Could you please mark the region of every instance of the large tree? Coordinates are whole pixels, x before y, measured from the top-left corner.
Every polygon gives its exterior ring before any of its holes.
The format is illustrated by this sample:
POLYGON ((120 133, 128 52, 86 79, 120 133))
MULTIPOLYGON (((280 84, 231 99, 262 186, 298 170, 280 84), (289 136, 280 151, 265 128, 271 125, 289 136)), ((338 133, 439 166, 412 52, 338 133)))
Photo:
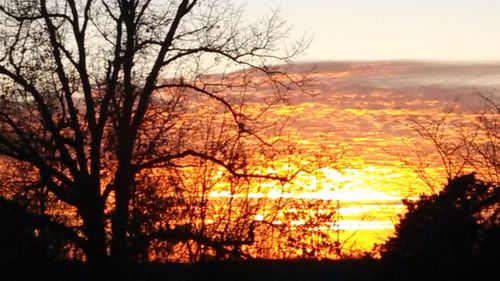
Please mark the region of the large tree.
MULTIPOLYGON (((180 217, 195 213, 200 217, 206 216, 207 187, 214 186, 216 181, 225 186, 256 186, 248 183, 249 179, 285 181, 289 175, 272 172, 262 164, 273 164, 269 155, 276 152, 276 139, 266 138, 277 124, 266 120, 267 107, 287 100, 289 89, 302 87, 304 80, 301 76, 287 74, 282 68, 268 66, 286 63, 304 49, 303 39, 286 44, 290 32, 277 13, 249 24, 242 22, 241 11, 226 1, 169 0, 165 1, 143 0, 3 0, 0 5, 0 76, 1 80, 0 107, 0 150, 3 179, 1 203, 14 209, 35 224, 56 230, 85 253, 85 257, 97 272, 103 272, 108 260, 119 271, 134 255, 131 244, 139 245, 145 241, 189 238, 216 251, 228 244, 236 246, 253 242, 253 225, 248 223, 251 206, 248 200, 238 205, 247 223, 230 222, 234 229, 246 229, 246 237, 199 236, 194 230, 199 219, 184 220, 190 228, 164 221, 177 212, 180 217), (179 191, 195 185, 202 188, 196 190, 201 208, 186 208, 192 197, 180 196, 179 191), (264 83, 268 84, 272 94, 264 96, 246 94, 264 83), (166 215, 153 218, 162 210, 166 215), (159 192, 159 186, 170 187, 159 192)), ((206 226, 197 225, 206 232, 206 226)))

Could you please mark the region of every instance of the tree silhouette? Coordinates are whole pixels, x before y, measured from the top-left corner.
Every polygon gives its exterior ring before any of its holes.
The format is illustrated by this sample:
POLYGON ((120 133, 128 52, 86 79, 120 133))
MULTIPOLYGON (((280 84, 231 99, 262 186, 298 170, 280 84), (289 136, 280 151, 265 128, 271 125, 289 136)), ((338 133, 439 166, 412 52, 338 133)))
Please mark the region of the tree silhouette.
POLYGON ((393 263, 402 263, 411 274, 416 274, 415 280, 427 279, 438 280, 454 280, 475 277, 477 281, 481 276, 481 272, 493 272, 494 253, 489 249, 497 249, 500 241, 497 235, 500 225, 499 205, 500 201, 500 188, 497 184, 487 183, 476 179, 475 174, 469 174, 451 180, 439 194, 421 196, 418 201, 404 201, 408 211, 402 218, 396 229, 395 237, 389 239, 382 247, 382 254, 384 259, 393 263))
POLYGON ((107 271, 109 260, 112 278, 125 278, 128 261, 144 255, 152 240, 177 245, 177 240, 196 241, 197 247, 221 253, 251 241, 253 209, 248 200, 238 203, 245 225, 233 219, 225 220, 223 229, 241 230, 238 235, 223 236, 220 229, 195 224, 205 217, 208 196, 216 184, 213 177, 202 183, 193 181, 192 174, 203 170, 237 188, 255 186, 249 181, 273 181, 278 185, 290 178, 295 172, 267 172, 277 154, 279 138, 269 140, 263 135, 279 131, 280 123, 266 121, 268 107, 288 100, 289 89, 302 89, 305 78, 300 75, 288 75, 284 68, 267 66, 285 63, 304 49, 304 40, 283 44, 290 33, 276 12, 254 24, 244 25, 240 20, 241 12, 226 1, 153 1, 145 0, 85 1, 5 0, 0 3, 0 76, 1 80, 0 113, 0 165, 7 178, 2 184, 2 206, 36 217, 38 225, 57 231, 85 253, 85 258, 98 276, 107 271), (273 94, 263 97, 246 95, 266 82, 273 94), (182 190, 201 186, 197 204, 182 190), (43 204, 34 204, 37 195, 43 195, 43 204), (236 67, 248 69, 230 74, 236 67), (266 105, 249 108, 250 103, 266 105), (214 70, 222 75, 206 75, 214 70))

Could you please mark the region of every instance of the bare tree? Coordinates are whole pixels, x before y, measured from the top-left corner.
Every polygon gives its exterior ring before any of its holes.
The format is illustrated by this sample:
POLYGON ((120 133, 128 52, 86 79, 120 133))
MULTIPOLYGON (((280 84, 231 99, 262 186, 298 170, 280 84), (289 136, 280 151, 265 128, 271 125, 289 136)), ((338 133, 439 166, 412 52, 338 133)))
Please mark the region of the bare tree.
MULTIPOLYGON (((272 163, 273 142, 262 136, 275 129, 264 119, 268 106, 287 101, 289 90, 303 88, 304 77, 288 75, 284 68, 268 66, 286 63, 303 50, 305 40, 300 39, 288 45, 283 39, 289 38, 289 31, 277 12, 251 25, 242 23, 240 10, 223 0, 204 1, 188 0, 168 1, 134 0, 96 1, 90 0, 5 0, 0 3, 0 76, 1 80, 0 113, 0 152, 2 164, 9 163, 26 167, 17 177, 26 179, 26 184, 10 181, 4 183, 1 203, 25 210, 25 215, 39 218, 38 223, 58 230, 85 252, 86 259, 98 273, 104 272, 109 258, 116 278, 123 277, 125 265, 133 256, 131 245, 144 243, 144 239, 173 240, 179 234, 217 250, 217 244, 231 242, 231 236, 214 241, 198 236, 208 228, 187 220, 194 232, 180 226, 178 217, 165 225, 153 224, 155 229, 142 229, 141 216, 155 217, 144 206, 164 201, 163 209, 169 215, 183 211, 178 202, 187 202, 191 198, 179 198, 180 189, 194 186, 182 175, 194 166, 220 173, 231 182, 256 179, 280 182, 287 180, 290 175, 267 171, 261 164, 272 163), (13 196, 23 190, 44 193, 53 210, 67 210, 57 217, 51 212, 35 212, 13 196), (198 132, 206 126, 207 116, 213 116, 213 128, 220 128, 217 138, 204 140, 198 132), (245 94, 265 82, 273 86, 273 94, 263 97, 245 94), (155 191, 161 178, 171 189, 163 194, 155 191), (249 105, 265 102, 266 106, 258 109, 249 105), (227 74, 241 66, 248 70, 227 74), (211 71, 223 74, 207 76, 211 71), (145 196, 152 191, 155 196, 145 196)), ((200 201, 207 196, 202 189, 200 201)), ((251 224, 241 226, 250 230, 251 224)))
POLYGON ((442 183, 437 177, 444 176, 441 174, 437 175, 430 173, 430 169, 442 168, 445 176, 448 180, 462 176, 474 171, 480 179, 494 184, 500 182, 500 110, 495 98, 479 94, 479 98, 483 101, 483 109, 479 111, 462 111, 457 103, 446 111, 430 116, 410 116, 407 123, 410 128, 415 132, 424 143, 414 149, 416 158, 412 157, 403 158, 404 162, 430 187, 433 194, 438 192, 438 188, 442 183))

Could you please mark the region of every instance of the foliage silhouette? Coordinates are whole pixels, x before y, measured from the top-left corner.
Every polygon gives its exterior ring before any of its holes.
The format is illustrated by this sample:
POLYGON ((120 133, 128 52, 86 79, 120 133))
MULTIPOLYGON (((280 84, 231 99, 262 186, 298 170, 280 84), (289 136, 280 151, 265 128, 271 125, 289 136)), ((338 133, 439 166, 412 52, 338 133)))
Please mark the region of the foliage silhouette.
POLYGON ((432 195, 424 195, 416 202, 405 199, 404 203, 408 210, 396 227, 395 237, 390 238, 382 247, 383 260, 391 266, 400 267, 395 272, 408 276, 412 276, 412 280, 486 280, 495 270, 494 265, 500 241, 498 234, 500 227, 500 187, 496 184, 480 181, 473 173, 452 179, 448 183, 440 193, 432 195))

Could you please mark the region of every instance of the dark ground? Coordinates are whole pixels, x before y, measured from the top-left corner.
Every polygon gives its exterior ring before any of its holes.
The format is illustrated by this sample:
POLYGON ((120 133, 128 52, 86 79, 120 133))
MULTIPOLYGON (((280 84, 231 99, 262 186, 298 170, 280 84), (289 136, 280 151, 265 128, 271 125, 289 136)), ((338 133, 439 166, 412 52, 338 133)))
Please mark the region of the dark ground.
MULTIPOLYGON (((130 267, 130 281, 155 280, 184 281, 202 281, 206 280, 231 281, 298 281, 327 280, 350 281, 375 281, 434 280, 469 280, 474 281, 485 280, 500 280, 498 276, 486 275, 480 272, 470 272, 459 276, 447 277, 440 268, 433 268, 420 272, 413 272, 408 266, 400 262, 390 264, 371 259, 360 259, 358 260, 326 261, 273 261, 265 260, 217 262, 190 264, 143 264, 130 267)), ((91 280, 84 265, 77 263, 57 263, 53 264, 25 264, 21 266, 3 264, 1 269, 3 274, 2 280, 19 280, 82 281, 91 280)))

